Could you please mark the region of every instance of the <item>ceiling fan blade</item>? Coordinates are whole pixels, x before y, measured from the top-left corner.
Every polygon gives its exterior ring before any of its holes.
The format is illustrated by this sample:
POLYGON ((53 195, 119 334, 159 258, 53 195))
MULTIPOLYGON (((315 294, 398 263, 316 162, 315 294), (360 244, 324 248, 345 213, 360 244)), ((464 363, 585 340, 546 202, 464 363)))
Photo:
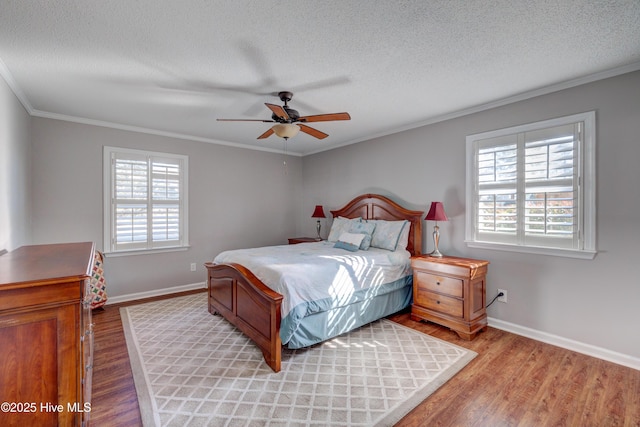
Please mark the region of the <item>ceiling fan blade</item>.
POLYGON ((267 138, 273 134, 274 134, 274 132, 272 128, 269 128, 269 129, 257 138, 258 139, 263 139, 267 138))
POLYGON ((299 117, 297 121, 304 122, 315 122, 330 121, 347 120, 351 119, 350 115, 346 112, 336 113, 325 114, 306 116, 299 117))
POLYGON ((289 120, 290 118, 288 114, 284 109, 282 106, 277 105, 273 104, 265 103, 266 106, 278 117, 284 120, 289 120))
POLYGON ((298 127, 299 126, 301 131, 319 139, 323 139, 329 136, 329 135, 311 127, 307 126, 303 124, 297 123, 298 127))
POLYGON ((251 119, 222 119, 218 118, 217 121, 236 121, 255 122, 259 122, 274 123, 274 121, 273 120, 269 120, 251 119))

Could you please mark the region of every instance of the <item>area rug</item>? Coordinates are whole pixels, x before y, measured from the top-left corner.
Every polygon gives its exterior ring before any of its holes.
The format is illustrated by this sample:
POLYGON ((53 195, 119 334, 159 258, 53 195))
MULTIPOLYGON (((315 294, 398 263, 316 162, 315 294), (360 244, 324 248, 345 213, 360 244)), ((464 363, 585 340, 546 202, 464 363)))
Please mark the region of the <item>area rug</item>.
POLYGON ((281 371, 275 374, 264 362, 261 351, 237 329, 222 318, 208 313, 206 292, 121 308, 121 314, 144 426, 391 426, 399 420, 454 375, 477 355, 473 352, 384 319, 323 343, 301 350, 283 349, 281 371))

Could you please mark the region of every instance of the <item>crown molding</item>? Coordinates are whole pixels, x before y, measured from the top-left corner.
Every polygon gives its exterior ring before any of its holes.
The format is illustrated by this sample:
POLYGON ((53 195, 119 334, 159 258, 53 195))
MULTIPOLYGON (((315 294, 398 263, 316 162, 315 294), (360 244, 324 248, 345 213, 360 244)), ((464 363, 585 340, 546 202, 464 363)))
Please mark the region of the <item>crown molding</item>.
MULTIPOLYGON (((282 150, 265 147, 250 146, 243 144, 185 134, 163 131, 149 128, 120 124, 111 122, 53 113, 37 110, 33 110, 31 116, 70 122, 89 125, 140 133, 166 137, 171 138, 201 142, 238 148, 282 154, 282 150)), ((301 157, 302 154, 291 152, 285 154, 296 157, 301 157)))
POLYGON ((15 80, 15 79, 0 57, 0 74, 10 88, 23 106, 29 114, 29 115, 33 115, 34 110, 30 103, 28 99, 15 80))

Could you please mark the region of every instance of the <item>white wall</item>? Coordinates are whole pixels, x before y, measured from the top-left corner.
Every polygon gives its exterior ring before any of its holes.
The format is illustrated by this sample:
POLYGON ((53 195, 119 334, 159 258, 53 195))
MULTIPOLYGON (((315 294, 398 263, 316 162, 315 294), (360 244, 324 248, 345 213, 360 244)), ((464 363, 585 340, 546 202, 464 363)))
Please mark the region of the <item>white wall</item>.
MULTIPOLYGON (((330 209, 339 207, 356 195, 365 192, 377 192, 388 195, 409 207, 426 210, 431 201, 443 200, 450 222, 440 223, 440 251, 446 254, 473 257, 490 260, 487 297, 492 298, 499 288, 508 290, 508 304, 495 303, 488 310, 489 316, 502 321, 635 357, 640 359, 640 340, 637 335, 640 322, 640 281, 635 264, 640 261, 640 166, 640 72, 634 72, 462 117, 303 158, 303 176, 306 205, 321 203, 330 209), (595 109, 597 116, 597 239, 598 254, 593 261, 467 248, 464 243, 465 167, 465 139, 466 135, 583 112, 595 109)), ((424 223, 425 252, 433 249, 432 232, 433 223, 424 223)))
POLYGON ((80 124, 41 118, 33 118, 33 239, 35 244, 56 242, 93 241, 99 250, 103 248, 103 233, 102 158, 105 145, 189 155, 189 209, 190 247, 187 251, 119 257, 108 257, 104 263, 109 296, 113 297, 205 282, 207 273, 202 264, 225 249, 287 243, 286 239, 295 235, 297 211, 301 197, 301 158, 288 157, 286 175, 282 155, 80 124), (197 272, 190 272, 191 262, 197 262, 197 272))
POLYGON ((30 183, 30 159, 31 137, 30 130, 31 118, 4 80, 0 77, 0 250, 5 249, 9 251, 26 244, 30 243, 31 236, 30 183))

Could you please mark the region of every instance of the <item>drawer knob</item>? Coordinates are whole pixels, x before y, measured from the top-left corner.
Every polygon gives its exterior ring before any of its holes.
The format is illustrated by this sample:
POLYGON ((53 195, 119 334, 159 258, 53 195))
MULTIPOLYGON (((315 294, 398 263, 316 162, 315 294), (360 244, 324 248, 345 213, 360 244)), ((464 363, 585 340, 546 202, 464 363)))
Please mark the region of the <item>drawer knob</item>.
POLYGON ((437 281, 436 284, 439 285, 441 284, 440 281, 437 281))
POLYGON ((440 304, 440 301, 438 300, 435 302, 438 304, 440 304))

